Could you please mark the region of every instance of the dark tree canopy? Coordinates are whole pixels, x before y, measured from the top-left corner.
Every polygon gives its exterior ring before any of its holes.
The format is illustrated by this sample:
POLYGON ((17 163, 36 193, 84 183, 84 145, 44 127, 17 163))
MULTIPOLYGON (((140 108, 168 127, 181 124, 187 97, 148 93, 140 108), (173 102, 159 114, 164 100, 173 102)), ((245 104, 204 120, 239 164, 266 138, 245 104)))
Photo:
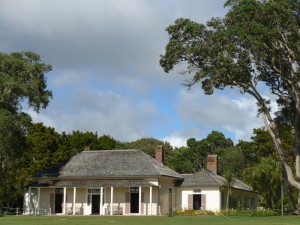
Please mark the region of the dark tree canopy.
POLYGON ((27 148, 26 136, 30 130, 31 124, 31 120, 30 116, 22 111, 22 104, 27 103, 29 107, 38 112, 42 108, 46 108, 52 96, 51 91, 47 90, 46 79, 45 74, 51 70, 51 66, 42 62, 38 54, 31 52, 23 52, 21 53, 14 53, 10 54, 0 53, 0 184, 0 205, 5 204, 9 206, 16 203, 18 194, 20 194, 22 181, 26 178, 22 166, 22 157, 27 148))
POLYGON ((18 111, 22 109, 21 104, 24 100, 27 100, 29 106, 33 108, 35 111, 39 111, 41 107, 42 108, 46 108, 52 95, 51 91, 47 90, 46 80, 45 73, 51 71, 51 66, 42 62, 41 58, 38 54, 31 52, 25 52, 21 53, 13 53, 9 55, 0 52, 0 107, 14 112, 18 111))

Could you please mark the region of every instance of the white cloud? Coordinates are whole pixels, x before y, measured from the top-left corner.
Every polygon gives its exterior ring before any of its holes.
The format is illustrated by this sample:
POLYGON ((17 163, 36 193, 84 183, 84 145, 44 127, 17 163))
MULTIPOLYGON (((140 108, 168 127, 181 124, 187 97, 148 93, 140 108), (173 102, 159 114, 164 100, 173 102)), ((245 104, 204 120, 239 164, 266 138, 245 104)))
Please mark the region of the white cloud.
POLYGON ((78 89, 72 96, 68 95, 54 100, 46 110, 38 114, 29 109, 28 113, 32 116, 34 122, 44 122, 45 125, 55 127, 58 132, 65 131, 69 133, 74 130, 98 132, 99 135, 108 134, 118 140, 125 141, 132 141, 147 136, 149 130, 151 126, 151 121, 157 117, 159 117, 156 107, 152 102, 146 100, 138 101, 128 98, 112 91, 88 91, 84 89, 78 89))
POLYGON ((221 91, 209 96, 204 95, 201 89, 196 87, 190 91, 180 91, 179 100, 177 107, 178 112, 185 121, 194 121, 194 126, 202 127, 203 129, 207 128, 212 130, 215 129, 223 130, 234 134, 234 141, 241 139, 249 139, 252 134, 253 128, 257 128, 263 126, 263 122, 261 118, 257 116, 257 108, 254 100, 246 95, 239 95, 235 93, 236 98, 230 98, 229 95, 226 95, 226 91, 221 91))
POLYGON ((168 142, 174 147, 179 147, 177 148, 184 146, 186 146, 187 138, 182 136, 179 134, 170 134, 172 135, 162 138, 163 141, 168 142))
POLYGON ((70 132, 78 129, 82 131, 96 131, 100 134, 109 134, 120 141, 133 140, 143 137, 153 136, 157 138, 163 137, 175 146, 186 145, 186 138, 204 136, 213 129, 233 132, 236 139, 251 137, 253 127, 261 126, 260 120, 256 116, 256 108, 252 101, 245 97, 231 99, 226 92, 211 96, 205 96, 195 89, 187 93, 184 87, 180 85, 186 77, 176 74, 166 75, 159 65, 159 55, 163 53, 164 47, 168 40, 168 36, 165 28, 172 23, 179 17, 186 17, 203 23, 214 16, 222 16, 227 9, 223 9, 224 0, 191 0, 187 1, 177 0, 131 0, 127 1, 113 0, 26 0, 1 0, 0 5, 0 46, 5 52, 32 50, 39 53, 43 56, 43 60, 54 67, 48 78, 48 88, 53 91, 54 97, 46 110, 42 110, 40 114, 29 111, 35 121, 43 121, 46 125, 55 127, 59 132, 63 131, 70 132))

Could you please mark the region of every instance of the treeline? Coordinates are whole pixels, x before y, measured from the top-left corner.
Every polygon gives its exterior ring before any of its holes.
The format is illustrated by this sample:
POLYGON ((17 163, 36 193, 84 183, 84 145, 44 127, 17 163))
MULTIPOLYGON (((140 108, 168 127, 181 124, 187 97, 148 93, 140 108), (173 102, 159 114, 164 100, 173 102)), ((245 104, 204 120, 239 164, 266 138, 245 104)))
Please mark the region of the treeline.
MULTIPOLYGON (((218 170, 220 174, 228 174, 241 179, 252 186, 261 194, 260 205, 270 208, 280 208, 281 202, 281 185, 283 184, 286 195, 285 202, 287 208, 288 195, 291 201, 296 200, 296 192, 287 184, 281 180, 281 170, 278 157, 274 153, 273 144, 268 132, 263 129, 254 129, 252 141, 239 141, 235 146, 231 139, 225 137, 222 133, 215 131, 211 132, 206 138, 199 140, 193 138, 187 139, 187 147, 174 148, 167 142, 152 138, 144 138, 131 142, 121 142, 108 135, 99 135, 93 132, 88 132, 74 131, 68 134, 64 132, 58 133, 54 128, 45 126, 41 123, 35 123, 30 126, 23 142, 23 147, 19 149, 17 154, 6 156, 6 165, 14 165, 9 172, 2 174, 1 178, 2 182, 0 187, 1 195, 0 204, 6 206, 22 206, 22 187, 27 184, 33 181, 31 177, 39 172, 68 159, 87 148, 94 150, 135 149, 140 149, 151 156, 155 158, 155 150, 157 145, 163 145, 165 156, 165 165, 180 173, 193 173, 206 168, 206 159, 208 154, 217 154, 219 159, 218 170)), ((286 134, 286 148, 292 149, 292 135, 285 126, 284 130, 286 134)), ((2 156, 6 153, 1 152, 2 156)))

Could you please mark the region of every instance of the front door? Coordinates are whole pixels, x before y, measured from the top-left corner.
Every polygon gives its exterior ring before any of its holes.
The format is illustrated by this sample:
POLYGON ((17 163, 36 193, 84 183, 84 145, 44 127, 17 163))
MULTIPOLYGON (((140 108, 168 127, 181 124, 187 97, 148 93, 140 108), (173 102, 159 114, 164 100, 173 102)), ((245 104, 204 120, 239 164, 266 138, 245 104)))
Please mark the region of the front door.
POLYGON ((193 198, 193 210, 199 210, 201 207, 201 195, 199 194, 195 195, 194 193, 193 198))
POLYGON ((100 212, 100 195, 92 195, 92 214, 99 214, 100 212))
POLYGON ((62 213, 63 196, 63 194, 61 193, 56 193, 55 196, 55 213, 62 213))
POLYGON ((139 193, 131 193, 130 206, 130 213, 139 213, 139 193))

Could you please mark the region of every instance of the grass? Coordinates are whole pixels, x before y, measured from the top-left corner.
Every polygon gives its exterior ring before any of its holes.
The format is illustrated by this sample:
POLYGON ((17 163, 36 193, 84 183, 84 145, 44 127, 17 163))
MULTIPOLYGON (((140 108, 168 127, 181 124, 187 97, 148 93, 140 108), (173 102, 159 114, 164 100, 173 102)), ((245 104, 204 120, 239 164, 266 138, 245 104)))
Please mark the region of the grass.
POLYGON ((300 216, 290 216, 256 217, 244 217, 204 216, 177 216, 171 217, 155 216, 151 217, 139 216, 5 216, 0 218, 0 225, 83 225, 131 225, 202 225, 200 224, 209 225, 218 225, 222 224, 231 225, 292 225, 300 225, 300 216))

